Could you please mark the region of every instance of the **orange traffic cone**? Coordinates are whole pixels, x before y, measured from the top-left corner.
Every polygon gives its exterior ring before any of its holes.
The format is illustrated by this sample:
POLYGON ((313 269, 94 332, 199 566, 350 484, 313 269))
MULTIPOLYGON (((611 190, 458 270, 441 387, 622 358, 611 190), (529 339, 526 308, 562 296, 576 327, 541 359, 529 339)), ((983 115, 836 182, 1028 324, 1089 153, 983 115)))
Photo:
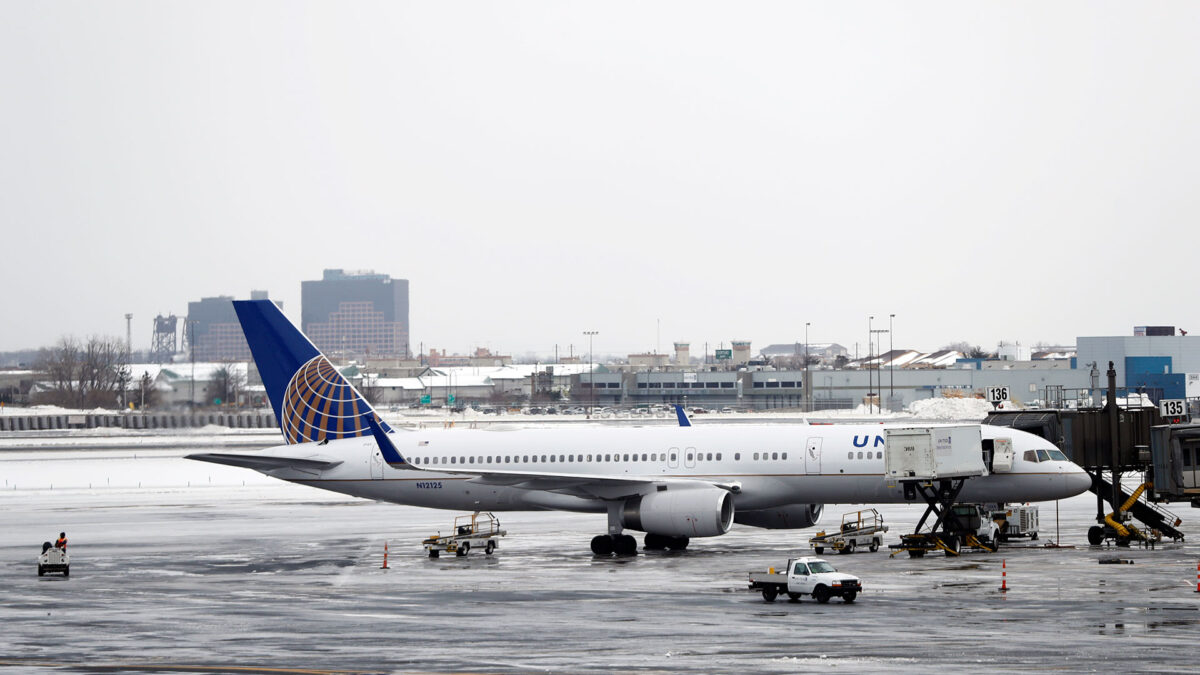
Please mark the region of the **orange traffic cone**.
POLYGON ((385 548, 383 562, 381 569, 389 569, 388 562, 388 545, 385 540, 385 548))
MULTIPOLYGON (((1007 592, 1006 567, 1006 559, 1002 561, 1002 584, 1000 588, 1000 592, 1007 592)), ((1200 572, 1200 566, 1198 566, 1198 572, 1200 572)), ((1198 581, 1198 586, 1200 586, 1200 581, 1198 581)))

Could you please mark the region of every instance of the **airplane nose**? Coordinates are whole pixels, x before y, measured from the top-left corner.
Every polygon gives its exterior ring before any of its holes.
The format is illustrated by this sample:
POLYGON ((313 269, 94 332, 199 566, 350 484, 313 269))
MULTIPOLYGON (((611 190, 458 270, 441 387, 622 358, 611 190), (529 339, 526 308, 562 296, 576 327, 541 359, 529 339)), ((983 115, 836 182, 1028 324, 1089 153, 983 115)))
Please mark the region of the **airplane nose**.
POLYGON ((1074 496, 1080 494, 1089 490, 1092 484, 1092 480, 1091 476, 1081 469, 1076 469, 1067 473, 1064 477, 1065 488, 1069 491, 1069 496, 1074 496))

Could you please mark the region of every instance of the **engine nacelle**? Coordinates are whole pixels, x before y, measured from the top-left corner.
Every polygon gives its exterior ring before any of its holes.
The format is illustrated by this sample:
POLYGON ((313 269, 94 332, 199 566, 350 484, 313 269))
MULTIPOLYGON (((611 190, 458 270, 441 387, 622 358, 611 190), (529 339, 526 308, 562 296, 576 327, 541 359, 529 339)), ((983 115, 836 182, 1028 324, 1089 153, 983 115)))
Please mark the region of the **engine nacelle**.
POLYGON ((794 504, 774 508, 750 511, 740 511, 736 514, 735 521, 739 524, 769 529, 801 529, 811 527, 819 523, 823 508, 823 504, 794 504))
POLYGON ((686 488, 654 492, 626 500, 621 513, 622 526, 626 528, 661 535, 691 537, 707 537, 725 534, 730 528, 734 520, 734 507, 732 495, 725 490, 718 488, 686 488))

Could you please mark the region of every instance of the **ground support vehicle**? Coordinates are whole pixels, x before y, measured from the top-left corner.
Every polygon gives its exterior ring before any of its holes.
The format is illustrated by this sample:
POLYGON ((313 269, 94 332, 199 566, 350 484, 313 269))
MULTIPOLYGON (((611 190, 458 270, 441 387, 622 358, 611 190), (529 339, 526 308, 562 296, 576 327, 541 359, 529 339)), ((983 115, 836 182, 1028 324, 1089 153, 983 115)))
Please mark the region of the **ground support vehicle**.
POLYGON ((792 601, 799 601, 802 595, 810 595, 819 603, 827 603, 831 597, 841 597, 846 604, 853 602, 862 589, 862 582, 857 576, 837 572, 832 565, 823 559, 812 557, 789 559, 784 572, 778 573, 772 568, 766 573, 750 573, 748 577, 750 590, 760 590, 765 601, 773 602, 779 594, 787 594, 792 601))
POLYGON ((857 549, 865 548, 875 553, 883 543, 883 535, 888 529, 877 510, 872 508, 844 514, 839 530, 832 533, 822 531, 810 539, 809 543, 817 555, 823 554, 825 548, 829 548, 841 554, 853 553, 857 549))
POLYGON ((990 518, 997 526, 997 536, 1000 543, 1015 538, 1028 538, 1032 541, 1038 540, 1039 520, 1038 507, 1029 505, 1011 506, 1005 507, 1001 505, 990 510, 990 518))
POLYGON ((506 535, 506 531, 501 529, 499 521, 491 512, 476 512, 476 513, 455 518, 452 534, 446 535, 438 534, 428 538, 422 542, 430 558, 438 558, 441 552, 452 553, 459 557, 466 557, 471 550, 483 550, 486 555, 491 555, 498 546, 498 538, 506 535))
POLYGON ((38 576, 43 576, 48 573, 60 573, 64 576, 69 576, 69 557, 65 548, 54 547, 50 542, 45 542, 41 553, 38 560, 38 576))
POLYGON ((948 508, 940 506, 935 498, 919 523, 914 533, 901 535, 901 543, 888 546, 893 550, 892 557, 906 550, 911 557, 918 558, 931 551, 942 550, 948 556, 958 556, 965 548, 994 552, 998 549, 998 525, 990 519, 990 511, 977 504, 952 504, 948 508), (926 519, 932 512, 937 514, 937 520, 929 531, 921 531, 926 519))

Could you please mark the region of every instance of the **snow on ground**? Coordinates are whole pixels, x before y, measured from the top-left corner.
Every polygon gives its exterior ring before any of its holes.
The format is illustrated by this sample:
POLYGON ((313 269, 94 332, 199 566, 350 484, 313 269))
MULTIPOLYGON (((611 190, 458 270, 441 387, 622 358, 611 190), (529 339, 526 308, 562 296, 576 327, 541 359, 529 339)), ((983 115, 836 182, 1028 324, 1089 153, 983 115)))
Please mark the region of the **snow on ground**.
POLYGON ((950 420, 962 420, 981 421, 993 408, 992 404, 982 399, 970 398, 932 398, 914 401, 907 409, 914 417, 927 419, 950 420))

